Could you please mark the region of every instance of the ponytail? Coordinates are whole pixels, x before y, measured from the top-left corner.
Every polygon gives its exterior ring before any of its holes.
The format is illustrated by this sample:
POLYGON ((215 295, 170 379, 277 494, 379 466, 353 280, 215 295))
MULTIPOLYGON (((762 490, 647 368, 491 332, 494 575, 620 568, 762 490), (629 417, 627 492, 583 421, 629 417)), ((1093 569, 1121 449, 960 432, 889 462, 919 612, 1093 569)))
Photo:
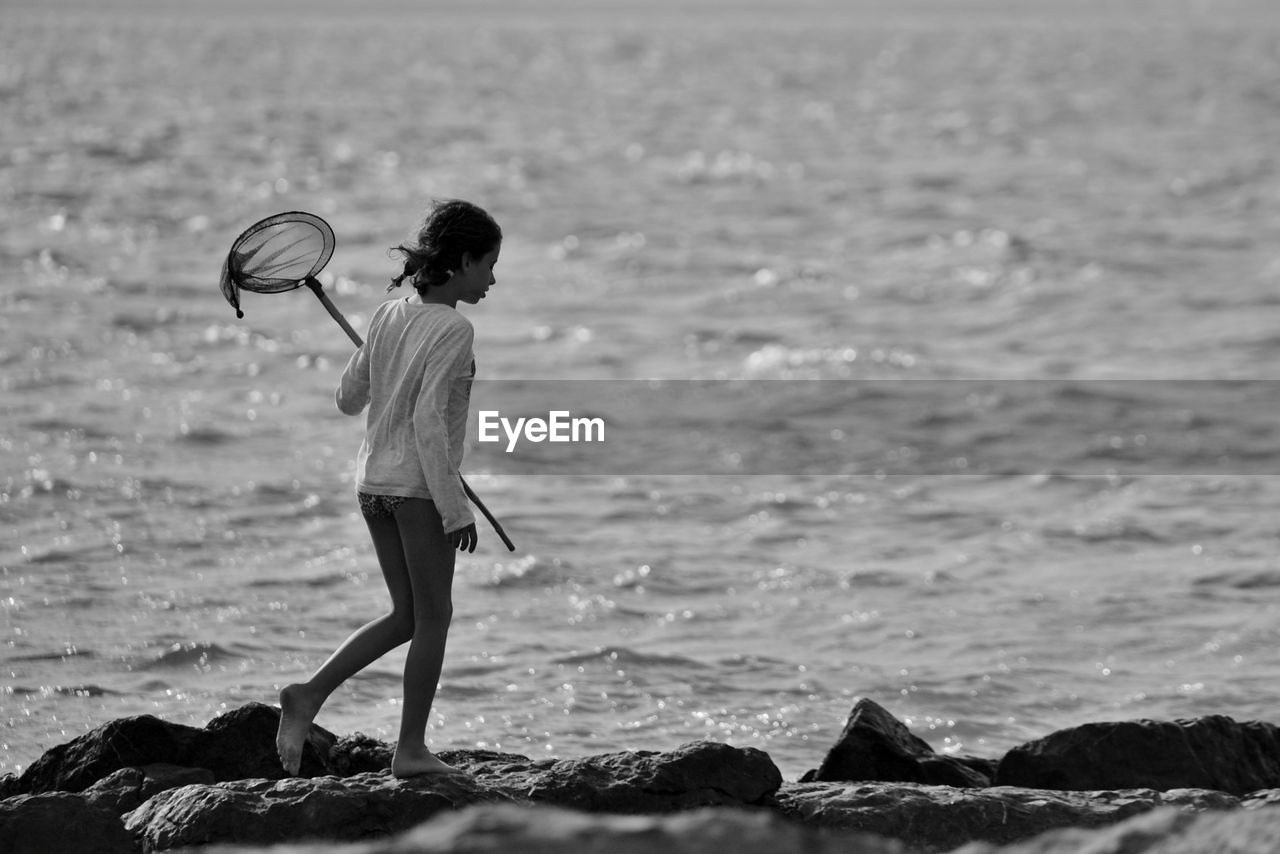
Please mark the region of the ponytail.
MULTIPOLYGON (((405 265, 401 274, 391 279, 391 284, 387 287, 386 292, 390 293, 393 289, 400 287, 404 279, 409 278, 415 275, 417 271, 412 258, 405 261, 405 265)), ((405 247, 398 247, 403 251, 405 247)))

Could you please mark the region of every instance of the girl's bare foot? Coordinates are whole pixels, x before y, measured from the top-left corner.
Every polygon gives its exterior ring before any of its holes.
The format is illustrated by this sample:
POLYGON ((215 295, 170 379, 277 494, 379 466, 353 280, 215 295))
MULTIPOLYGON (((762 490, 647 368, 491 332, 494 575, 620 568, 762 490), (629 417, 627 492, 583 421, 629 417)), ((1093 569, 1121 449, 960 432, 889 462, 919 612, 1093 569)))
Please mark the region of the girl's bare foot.
POLYGON ((299 771, 303 749, 310 727, 319 707, 307 694, 305 686, 301 684, 290 684, 280 691, 281 716, 276 741, 278 755, 283 768, 288 774, 296 776, 299 771))
POLYGON ((397 749, 393 757, 392 766, 393 776, 400 779, 430 774, 442 774, 459 773, 459 769, 445 763, 424 747, 419 751, 404 751, 397 749))

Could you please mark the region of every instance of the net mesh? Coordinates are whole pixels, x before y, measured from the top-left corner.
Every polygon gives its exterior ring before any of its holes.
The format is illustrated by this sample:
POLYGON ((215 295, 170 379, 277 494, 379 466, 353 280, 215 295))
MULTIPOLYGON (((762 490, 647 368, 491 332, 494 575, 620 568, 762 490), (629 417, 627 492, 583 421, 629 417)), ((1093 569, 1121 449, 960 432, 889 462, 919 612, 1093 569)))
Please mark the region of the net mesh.
POLYGON ((261 293, 278 293, 296 288, 315 275, 326 265, 334 250, 335 238, 331 227, 320 217, 304 212, 287 212, 272 216, 253 225, 238 237, 224 262, 221 278, 221 289, 224 296, 237 312, 237 317, 244 317, 240 307, 239 293, 241 289, 261 293))

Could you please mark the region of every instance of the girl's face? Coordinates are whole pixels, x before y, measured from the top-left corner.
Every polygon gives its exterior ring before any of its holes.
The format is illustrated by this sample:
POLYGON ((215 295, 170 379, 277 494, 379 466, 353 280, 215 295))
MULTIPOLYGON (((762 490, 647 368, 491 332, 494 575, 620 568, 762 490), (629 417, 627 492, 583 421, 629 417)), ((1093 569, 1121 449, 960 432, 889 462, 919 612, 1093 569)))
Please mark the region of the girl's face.
POLYGON ((470 304, 476 304, 485 296, 490 287, 496 283, 494 268, 497 262, 501 246, 497 245, 489 252, 477 259, 473 259, 470 255, 464 255, 463 268, 461 275, 462 285, 459 299, 470 304))

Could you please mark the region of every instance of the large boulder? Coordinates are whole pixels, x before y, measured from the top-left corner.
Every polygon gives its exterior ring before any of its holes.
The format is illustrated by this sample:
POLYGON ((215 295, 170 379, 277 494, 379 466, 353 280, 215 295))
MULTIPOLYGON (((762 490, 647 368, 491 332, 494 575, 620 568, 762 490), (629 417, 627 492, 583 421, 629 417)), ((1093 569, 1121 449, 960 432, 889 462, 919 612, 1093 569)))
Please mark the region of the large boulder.
MULTIPOLYGON (((436 818, 397 838, 344 846, 302 845, 271 849, 271 854, 500 854, 675 854, 778 854, 792 851, 807 854, 908 854, 908 849, 898 841, 854 833, 825 831, 796 824, 771 813, 728 808, 708 808, 673 814, 647 815, 588 814, 544 805, 533 808, 486 804, 436 818)), ((204 848, 204 854, 251 854, 252 849, 237 847, 204 848)))
MULTIPOLYGON (((624 813, 661 813, 718 805, 740 806, 765 803, 781 784, 781 775, 767 755, 753 748, 739 749, 715 742, 695 742, 668 752, 638 751, 606 754, 566 760, 532 760, 524 756, 477 750, 443 751, 440 756, 466 773, 397 780, 386 771, 360 773, 347 777, 300 778, 276 781, 261 779, 187 786, 159 793, 125 817, 126 827, 142 839, 150 852, 223 842, 263 844, 308 838, 352 840, 400 832, 436 814, 476 803, 506 801, 543 803, 585 811, 624 813)), ((361 739, 357 750, 346 753, 359 761, 380 762, 385 752, 376 741, 361 739)))
POLYGON ((942 852, 973 841, 1004 843, 1026 839, 1051 829, 1066 827, 1095 827, 1113 824, 1140 813, 1171 805, 1191 812, 1218 809, 1237 809, 1239 800, 1219 792, 1195 790, 1160 792, 1152 790, 1064 792, 1010 788, 972 789, 904 783, 785 783, 774 798, 775 808, 789 818, 820 827, 861 831, 898 839, 923 852, 942 852))
POLYGON ((1239 796, 1258 790, 1280 787, 1280 728, 1265 722, 1238 722, 1223 715, 1167 722, 1146 720, 1086 724, 1054 733, 1010 750, 1000 761, 994 783, 998 785, 1060 790, 1149 788, 1160 790, 1183 788, 1213 789, 1239 796))
MULTIPOLYGON (((51 748, 27 768, 17 782, 22 793, 58 791, 79 792, 122 768, 162 764, 207 768, 221 781, 255 778, 279 779, 286 776, 276 754, 275 737, 280 710, 255 702, 221 715, 202 728, 171 723, 147 714, 113 720, 64 744, 51 748)), ((326 756, 337 737, 313 724, 303 752, 302 773, 308 776, 327 774, 326 756)))
POLYGON ((63 792, 29 795, 19 795, 0 801, 0 854, 51 854, 55 852, 71 854, 137 854, 139 848, 133 837, 125 831, 117 815, 104 807, 92 805, 81 795, 63 792))
POLYGON ((167 722, 149 714, 113 720, 68 742, 49 749, 23 772, 19 782, 23 792, 38 793, 57 791, 80 792, 99 780, 122 768, 160 763, 180 764, 190 744, 199 732, 198 728, 167 722))
POLYGON ((273 780, 260 779, 187 786, 159 793, 124 818, 124 827, 140 839, 148 852, 225 842, 263 844, 310 839, 351 840, 385 836, 406 830, 443 811, 451 811, 473 803, 503 799, 502 795, 481 786, 465 775, 433 775, 402 781, 385 774, 368 773, 346 778, 326 777, 273 780))
MULTIPOLYGON (((440 759, 468 773, 487 786, 514 799, 550 803, 587 811, 638 812, 669 812, 704 806, 757 804, 766 800, 782 783, 781 774, 768 755, 754 748, 736 748, 714 741, 690 742, 671 751, 628 751, 568 759, 532 759, 524 755, 472 749, 440 751, 440 759)), ((334 773, 345 775, 390 769, 393 746, 360 734, 338 740, 327 760, 334 773)))
POLYGON ((911 733, 907 727, 881 706, 863 697, 856 702, 835 745, 831 747, 819 768, 808 772, 801 778, 801 782, 850 781, 910 782, 961 787, 982 787, 990 785, 995 762, 970 758, 960 758, 937 754, 927 742, 911 733))
POLYGON ((783 783, 780 772, 767 754, 755 748, 738 748, 712 741, 688 743, 668 752, 628 751, 562 760, 531 760, 517 755, 456 752, 442 753, 444 760, 454 762, 493 787, 513 797, 587 811, 642 813, 668 812, 706 806, 761 804, 783 783))

